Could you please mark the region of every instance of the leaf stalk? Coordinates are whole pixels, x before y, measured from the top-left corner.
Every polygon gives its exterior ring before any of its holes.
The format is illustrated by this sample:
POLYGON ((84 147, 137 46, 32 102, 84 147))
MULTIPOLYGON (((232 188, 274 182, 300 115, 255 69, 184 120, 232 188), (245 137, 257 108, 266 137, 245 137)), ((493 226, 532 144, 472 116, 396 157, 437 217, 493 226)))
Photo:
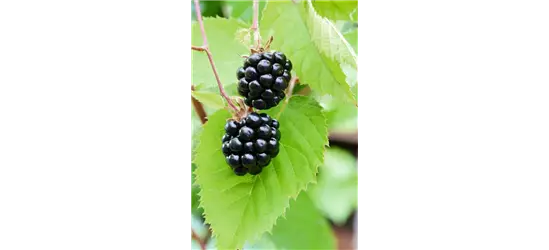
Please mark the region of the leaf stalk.
POLYGON ((200 5, 198 0, 194 0, 195 10, 197 18, 200 28, 202 36, 203 43, 201 47, 191 46, 191 49, 199 51, 203 51, 206 52, 209 61, 213 72, 216 79, 219 90, 222 97, 226 100, 228 104, 235 112, 238 111, 237 107, 233 103, 225 91, 222 84, 214 62, 212 54, 209 48, 206 34, 201 13, 200 5))

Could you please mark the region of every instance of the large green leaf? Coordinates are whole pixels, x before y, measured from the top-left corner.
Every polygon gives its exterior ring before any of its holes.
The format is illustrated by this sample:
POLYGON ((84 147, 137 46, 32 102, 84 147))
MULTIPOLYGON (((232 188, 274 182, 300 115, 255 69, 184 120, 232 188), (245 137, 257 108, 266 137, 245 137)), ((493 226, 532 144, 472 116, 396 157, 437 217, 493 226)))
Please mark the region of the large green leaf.
POLYGON ((348 82, 345 71, 356 70, 356 55, 351 46, 337 29, 332 22, 316 13, 310 1, 301 3, 283 2, 269 2, 264 11, 260 26, 264 37, 274 36, 274 40, 271 47, 275 50, 284 51, 292 61, 295 70, 301 81, 324 94, 328 94, 357 103, 351 88, 352 83, 348 82))
POLYGON ((357 208, 358 194, 358 186, 357 161, 355 157, 347 151, 340 148, 331 147, 326 151, 325 162, 319 170, 318 180, 317 184, 310 187, 308 191, 318 208, 329 218, 337 224, 341 224, 345 223, 349 216, 357 208))
MULTIPOLYGON (((284 249, 336 249, 336 240, 329 223, 318 210, 309 196, 306 192, 301 192, 296 200, 291 200, 290 205, 286 212, 284 217, 279 217, 271 233, 266 233, 257 241, 252 244, 245 244, 243 250, 284 249)), ((215 238, 209 238, 207 249, 215 249, 215 238)), ((193 230, 195 227, 195 222, 199 226, 204 227, 199 220, 193 217, 193 230)), ((197 243, 194 249, 200 249, 197 243)), ((204 231, 204 235, 208 232, 204 231)))
POLYGON ((354 16, 353 14, 358 7, 358 1, 333 0, 314 0, 313 3, 315 9, 320 15, 333 20, 352 20, 354 16))
MULTIPOLYGON (((250 50, 235 37, 243 29, 248 29, 250 26, 236 19, 214 18, 204 18, 204 25, 209 45, 220 79, 226 90, 230 94, 236 94, 236 84, 237 80, 236 73, 237 69, 243 62, 241 55, 248 55, 250 50)), ((199 90, 219 93, 216 80, 212 71, 209 61, 205 52, 196 51, 192 50, 192 83, 196 85, 199 90)), ((194 22, 192 26, 191 40, 193 45, 198 46, 202 46, 202 37, 198 23, 194 22)))
POLYGON ((279 218, 274 228, 270 237, 277 249, 336 249, 336 239, 329 223, 317 209, 314 204, 306 193, 302 192, 297 199, 290 202, 290 207, 286 213, 285 217, 279 218))
MULTIPOLYGON (((195 165, 196 182, 200 187, 200 204, 204 210, 206 222, 210 224, 218 245, 222 249, 230 249, 241 248, 247 240, 253 241, 264 232, 271 230, 277 218, 283 214, 289 204, 290 198, 296 198, 301 190, 305 189, 308 184, 316 181, 316 175, 319 166, 323 161, 323 154, 328 141, 325 118, 318 103, 313 99, 306 97, 294 97, 281 114, 279 119, 281 135, 279 155, 258 175, 236 176, 225 162, 221 149, 221 139, 224 133, 224 125, 231 116, 227 110, 220 110, 210 116, 200 137, 200 143, 196 151, 195 165)), ((277 114, 280 107, 269 112, 277 114)))
POLYGON ((324 147, 316 147, 313 145, 323 145, 327 144, 327 137, 326 120, 321 107, 316 100, 310 97, 302 96, 293 96, 286 107, 282 103, 266 112, 273 117, 278 117, 281 125, 279 129, 284 137, 280 141, 293 148, 297 149, 306 156, 310 163, 318 166, 323 163, 324 147))

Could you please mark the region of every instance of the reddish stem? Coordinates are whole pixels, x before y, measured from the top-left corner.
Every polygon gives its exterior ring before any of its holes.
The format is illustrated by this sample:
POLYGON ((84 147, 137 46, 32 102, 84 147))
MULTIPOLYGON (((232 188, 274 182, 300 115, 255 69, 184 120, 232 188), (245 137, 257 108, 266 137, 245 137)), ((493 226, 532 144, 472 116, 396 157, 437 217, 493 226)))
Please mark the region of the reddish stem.
POLYGON ((203 42, 203 47, 207 47, 208 46, 207 37, 205 31, 201 13, 201 9, 200 7, 199 0, 194 0, 195 10, 201 31, 203 42))
POLYGON ((199 243, 201 250, 206 250, 207 246, 206 247, 207 242, 201 239, 198 235, 194 230, 194 229, 191 228, 192 232, 192 239, 196 240, 199 243))
POLYGON ((205 31, 199 3, 199 0, 194 0, 195 10, 200 28, 202 36, 203 41, 203 45, 201 47, 193 46, 192 47, 193 50, 204 51, 206 52, 208 58, 217 82, 220 93, 227 101, 229 105, 234 111, 238 111, 237 107, 234 105, 229 97, 226 93, 221 82, 220 78, 214 63, 212 55, 209 49, 206 33, 205 31))
POLYGON ((192 46, 191 44, 191 48, 192 50, 201 51, 201 52, 205 50, 203 47, 196 46, 192 46))
POLYGON ((251 28, 254 32, 254 39, 256 40, 257 44, 257 45, 258 50, 261 44, 261 40, 259 32, 259 25, 258 21, 259 11, 259 1, 257 0, 253 0, 253 13, 254 11, 252 27, 251 28))
MULTIPOLYGON (((191 97, 192 103, 195 111, 199 118, 200 118, 201 124, 205 124, 207 121, 207 115, 203 106, 202 103, 192 96, 191 97)), ((194 85, 191 85, 191 91, 194 91, 194 85)))

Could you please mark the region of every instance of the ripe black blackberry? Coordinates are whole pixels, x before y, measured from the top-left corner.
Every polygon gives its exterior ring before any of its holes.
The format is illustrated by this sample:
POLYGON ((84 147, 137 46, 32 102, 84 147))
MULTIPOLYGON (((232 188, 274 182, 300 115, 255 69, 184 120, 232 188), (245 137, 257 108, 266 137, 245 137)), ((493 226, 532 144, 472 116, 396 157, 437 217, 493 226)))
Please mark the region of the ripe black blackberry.
POLYGON ((244 62, 244 65, 237 70, 238 88, 238 92, 241 96, 245 97, 244 102, 248 105, 260 110, 269 109, 277 105, 285 96, 285 91, 291 78, 292 62, 281 52, 263 52, 251 54, 244 62))
POLYGON ((279 152, 279 142, 281 135, 278 129, 279 125, 277 120, 272 118, 266 114, 258 114, 254 112, 248 115, 239 122, 232 120, 227 121, 225 128, 226 132, 222 139, 222 151, 225 156, 227 164, 232 168, 235 174, 241 176, 249 173, 253 175, 257 175, 261 172, 263 167, 267 166, 273 158, 277 156, 279 152))

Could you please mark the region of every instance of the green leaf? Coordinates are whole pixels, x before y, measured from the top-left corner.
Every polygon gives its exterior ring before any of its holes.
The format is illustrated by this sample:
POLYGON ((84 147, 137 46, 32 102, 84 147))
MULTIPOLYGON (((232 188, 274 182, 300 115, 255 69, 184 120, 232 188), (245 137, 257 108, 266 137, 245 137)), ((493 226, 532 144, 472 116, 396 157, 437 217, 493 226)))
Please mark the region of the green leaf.
POLYGON ((292 94, 295 95, 307 87, 309 86, 306 84, 295 84, 292 94))
POLYGON ((347 41, 353 47, 354 51, 358 53, 358 29, 355 29, 351 31, 344 34, 344 36, 347 41))
POLYGON ((278 249, 337 249, 335 236, 328 222, 317 209, 314 204, 306 193, 302 192, 297 199, 290 202, 290 207, 286 213, 285 218, 279 218, 276 225, 273 229, 270 237, 278 249))
POLYGON ((339 32, 333 23, 317 14, 309 1, 298 4, 277 1, 268 3, 264 11, 260 26, 263 32, 263 37, 273 36, 274 40, 271 46, 273 49, 283 51, 292 61, 295 71, 301 82, 309 85, 323 94, 327 94, 356 103, 356 99, 350 89, 351 83, 347 82, 347 77, 344 71, 345 66, 356 71, 356 56, 351 46, 339 32))
POLYGON ((351 18, 352 20, 357 21, 358 21, 358 7, 353 13, 352 11, 351 18))
POLYGON ((325 149, 324 146, 320 147, 314 145, 327 145, 327 138, 326 119, 321 107, 316 100, 310 97, 302 96, 292 96, 290 101, 281 113, 280 111, 284 106, 282 103, 266 112, 271 116, 276 118, 280 113, 279 121, 280 125, 279 129, 282 135, 281 142, 288 146, 297 150, 307 157, 309 163, 317 166, 322 164, 325 149))
MULTIPOLYGON (((201 11, 201 13, 203 17, 214 16, 218 16, 222 14, 222 6, 224 1, 200 1, 199 3, 201 11)), ((196 20, 196 15, 193 1, 191 1, 192 20, 196 20)))
MULTIPOLYGON (((245 55, 249 54, 249 49, 235 38, 240 29, 248 29, 250 26, 236 19, 214 18, 204 18, 204 28, 205 28, 210 50, 221 81, 229 95, 234 95, 237 93, 236 88, 237 79, 236 74, 237 68, 244 62, 240 55, 245 55)), ((196 51, 192 50, 192 82, 196 87, 202 91, 219 93, 216 80, 205 52, 196 51)), ((192 33, 191 35, 192 45, 201 46, 203 42, 202 37, 198 23, 194 22, 192 25, 192 33)))
POLYGON ((357 127, 358 122, 357 109, 353 104, 341 104, 338 108, 326 112, 326 116, 328 121, 329 130, 332 132, 353 132, 358 130, 358 125, 357 127))
POLYGON ((334 24, 340 33, 345 34, 352 31, 357 29, 359 24, 353 21, 343 21, 339 20, 334 22, 334 24))
POLYGON ((341 102, 329 96, 323 96, 319 98, 320 102, 323 107, 325 111, 325 115, 327 119, 328 128, 330 132, 354 132, 358 130, 358 108, 354 104, 341 102))
POLYGON ((319 171, 318 180, 317 184, 310 187, 308 191, 318 208, 329 218, 336 224, 344 224, 350 215, 357 207, 358 195, 358 186, 357 161, 354 155, 343 149, 335 147, 331 147, 326 151, 325 162, 321 167, 319 171))
POLYGON ((334 20, 358 20, 352 18, 355 11, 358 7, 358 1, 330 0, 313 0, 313 5, 318 14, 329 19, 334 20))
MULTIPOLYGON (((200 187, 196 184, 195 183, 195 177, 194 173, 190 173, 192 177, 191 183, 192 187, 192 196, 191 205, 191 211, 192 215, 198 217, 202 217, 203 211, 202 207, 199 207, 199 197, 200 187)), ((192 172, 196 169, 196 165, 192 162, 192 172)))
MULTIPOLYGON (((224 11, 226 15, 234 18, 238 18, 250 24, 252 23, 253 19, 253 0, 247 0, 245 1, 227 1, 224 7, 224 11)), ((266 1, 259 1, 259 18, 261 18, 262 11, 266 4, 266 1)))
POLYGON ((356 99, 358 100, 357 85, 357 69, 350 66, 346 64, 342 64, 341 67, 345 74, 347 83, 351 86, 351 91, 356 99))
MULTIPOLYGON (((200 187, 200 204, 203 208, 206 222, 210 224, 217 241, 218 247, 222 249, 230 249, 241 248, 246 241, 253 241, 264 232, 271 230, 277 218, 282 215, 288 206, 290 198, 296 198, 300 191, 305 189, 308 183, 315 182, 318 166, 322 164, 324 149, 328 141, 325 118, 318 103, 313 99, 305 97, 293 97, 279 118, 281 135, 279 155, 258 175, 236 176, 225 162, 221 149, 221 139, 224 134, 224 125, 231 116, 227 110, 220 110, 210 116, 202 132, 195 160, 197 167, 195 171, 196 177, 196 182, 200 187)), ((277 111, 272 109, 270 113, 277 111)))
MULTIPOLYGON (((202 126, 198 117, 193 109, 191 117, 191 131, 192 135, 191 140, 191 159, 194 160, 195 156, 195 150, 198 145, 199 139, 200 134, 202 130, 202 126)), ((199 207, 199 198, 198 194, 200 189, 195 183, 195 177, 193 173, 196 166, 193 162, 191 168, 191 177, 192 175, 191 183, 192 189, 191 198, 192 196, 191 205, 191 211, 193 215, 201 217, 203 213, 203 209, 199 207)))
POLYGON ((194 98, 201 102, 202 104, 211 108, 217 109, 221 109, 225 107, 225 103, 223 98, 220 94, 212 92, 194 91, 192 91, 191 94, 194 98))

